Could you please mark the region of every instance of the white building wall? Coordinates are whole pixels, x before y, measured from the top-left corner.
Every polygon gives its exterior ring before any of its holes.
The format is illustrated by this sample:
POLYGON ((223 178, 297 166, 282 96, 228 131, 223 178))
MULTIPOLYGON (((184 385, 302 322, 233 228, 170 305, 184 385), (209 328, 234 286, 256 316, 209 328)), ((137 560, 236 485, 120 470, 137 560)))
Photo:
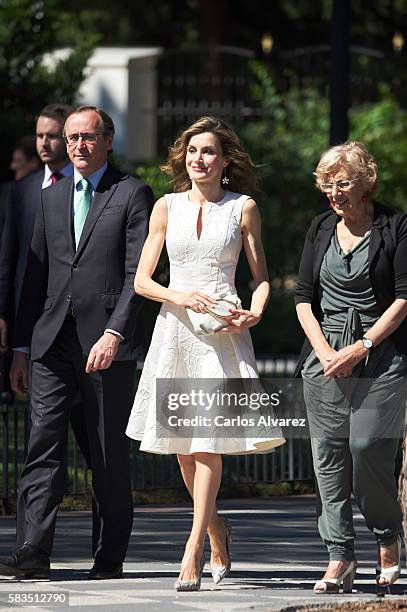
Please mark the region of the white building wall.
MULTIPOLYGON (((159 47, 125 47, 121 48, 111 47, 97 47, 87 63, 86 77, 79 90, 79 103, 97 106, 106 111, 113 119, 116 130, 113 150, 129 160, 148 160, 156 155, 156 77, 155 72, 156 60, 161 51, 159 47)), ((45 63, 52 68, 58 60, 65 58, 69 52, 67 48, 55 52, 45 58, 45 63)))

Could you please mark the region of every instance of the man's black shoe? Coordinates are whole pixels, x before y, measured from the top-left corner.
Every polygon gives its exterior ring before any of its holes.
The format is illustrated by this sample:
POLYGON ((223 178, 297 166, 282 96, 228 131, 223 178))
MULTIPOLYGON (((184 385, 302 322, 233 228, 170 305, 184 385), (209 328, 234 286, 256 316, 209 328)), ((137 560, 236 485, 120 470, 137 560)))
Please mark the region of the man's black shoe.
POLYGON ((96 562, 89 572, 88 577, 89 580, 99 580, 118 579, 122 577, 123 567, 121 563, 105 562, 98 561, 100 562, 96 562))
POLYGON ((42 550, 32 545, 25 543, 23 546, 15 550, 12 556, 0 558, 0 575, 5 576, 11 576, 31 578, 49 578, 50 566, 49 556, 42 550))

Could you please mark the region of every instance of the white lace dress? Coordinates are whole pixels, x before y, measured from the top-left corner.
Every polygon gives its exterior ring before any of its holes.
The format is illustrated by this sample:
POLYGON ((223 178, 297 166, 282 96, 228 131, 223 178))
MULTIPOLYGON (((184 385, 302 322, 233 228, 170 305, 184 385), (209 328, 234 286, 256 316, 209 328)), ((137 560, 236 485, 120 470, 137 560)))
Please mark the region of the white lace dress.
MULTIPOLYGON (((236 454, 267 452, 284 443, 280 428, 266 428, 256 438, 243 436, 224 438, 220 437, 219 430, 207 433, 209 437, 166 437, 157 424, 156 413, 156 379, 176 378, 181 379, 208 379, 243 378, 258 379, 258 375, 251 337, 248 330, 238 333, 218 332, 212 335, 200 336, 195 334, 185 308, 165 303, 162 307, 158 316, 136 395, 126 432, 129 437, 141 441, 140 450, 161 454, 205 452, 236 454)), ((250 197, 228 191, 220 202, 207 204, 199 240, 197 234, 197 223, 200 206, 190 201, 187 192, 166 195, 168 214, 166 243, 170 264, 170 287, 175 290, 184 291, 200 290, 210 296, 226 293, 236 295, 234 280, 237 263, 242 246, 241 219, 243 204, 250 197)))

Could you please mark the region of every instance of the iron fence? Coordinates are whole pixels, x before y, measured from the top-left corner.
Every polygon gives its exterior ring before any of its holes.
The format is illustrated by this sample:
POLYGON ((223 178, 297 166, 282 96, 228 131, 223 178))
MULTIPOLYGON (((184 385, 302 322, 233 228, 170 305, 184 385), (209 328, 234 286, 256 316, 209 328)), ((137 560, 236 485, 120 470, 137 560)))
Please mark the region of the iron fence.
MULTIPOLYGON (((253 455, 225 456, 223 464, 223 484, 227 485, 306 480, 313 478, 313 474, 309 440, 297 439, 289 439, 286 444, 276 449, 273 453, 253 455)), ((0 404, 0 437, 2 444, 0 497, 5 500, 16 495, 19 476, 22 468, 27 448, 28 430, 27 403, 19 401, 13 404, 0 404)), ((134 491, 144 491, 157 489, 174 488, 183 486, 175 455, 161 455, 139 452, 137 442, 131 441, 130 458, 132 487, 134 491)), ((68 439, 68 458, 67 493, 78 495, 89 493, 91 485, 91 474, 77 445, 71 430, 68 439)), ((292 376, 296 361, 294 357, 278 357, 278 358, 258 360, 259 372, 264 375, 283 376, 292 376)))
MULTIPOLYGON (((150 109, 157 121, 156 143, 159 155, 166 155, 168 146, 172 144, 177 133, 199 117, 207 114, 222 117, 231 122, 237 131, 247 122, 265 114, 265 110, 260 107, 252 88, 257 81, 250 62, 257 57, 253 51, 234 47, 210 45, 169 50, 159 56, 157 62, 157 79, 156 106, 150 109)), ((390 49, 384 54, 381 50, 352 45, 349 48, 349 74, 351 106, 358 103, 377 100, 380 90, 377 83, 386 83, 405 107, 407 98, 406 80, 399 76, 405 73, 406 61, 403 53, 396 53, 390 49)), ((275 49, 265 61, 269 64, 274 81, 282 94, 294 86, 304 91, 311 87, 316 88, 323 96, 327 96, 331 69, 331 45, 321 44, 293 48, 285 51, 275 49)))

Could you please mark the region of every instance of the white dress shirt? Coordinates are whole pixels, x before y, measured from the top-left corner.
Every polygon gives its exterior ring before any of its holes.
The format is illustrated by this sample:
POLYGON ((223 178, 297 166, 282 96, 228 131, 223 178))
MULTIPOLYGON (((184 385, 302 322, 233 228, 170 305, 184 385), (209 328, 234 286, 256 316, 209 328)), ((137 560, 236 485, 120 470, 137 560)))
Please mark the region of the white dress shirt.
MULTIPOLYGON (((48 165, 45 165, 44 170, 44 177, 42 185, 42 189, 48 187, 52 184, 51 180, 51 176, 54 172, 49 168, 48 165)), ((59 170, 55 172, 58 172, 64 176, 71 176, 73 173, 73 166, 70 162, 66 166, 59 170)))

